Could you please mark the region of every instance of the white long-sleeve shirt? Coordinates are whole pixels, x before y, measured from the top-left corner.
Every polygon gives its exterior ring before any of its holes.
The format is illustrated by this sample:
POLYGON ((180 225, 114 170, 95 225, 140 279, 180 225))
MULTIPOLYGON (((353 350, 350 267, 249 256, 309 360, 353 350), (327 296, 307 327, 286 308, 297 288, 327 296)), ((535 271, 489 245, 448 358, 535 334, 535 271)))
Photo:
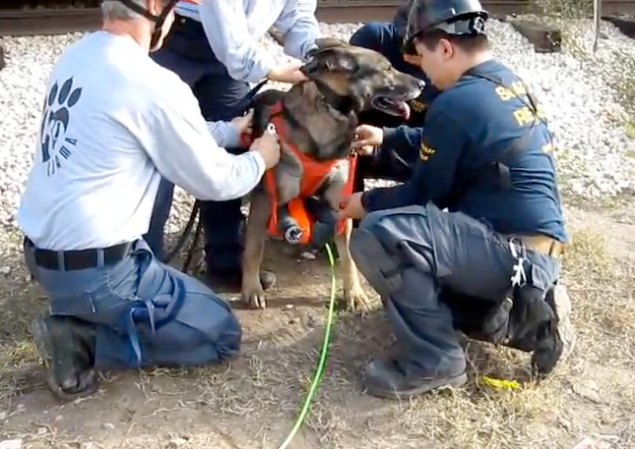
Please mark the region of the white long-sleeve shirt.
POLYGON ((272 57, 258 46, 258 42, 273 25, 284 35, 284 49, 285 53, 298 59, 304 59, 308 51, 315 47, 315 41, 320 35, 319 25, 315 17, 317 0, 183 0, 178 3, 175 10, 178 14, 201 22, 209 41, 211 47, 219 61, 227 68, 229 75, 235 79, 250 82, 257 82, 264 78, 275 65, 272 57))
POLYGON ((255 187, 265 172, 265 162, 256 151, 234 157, 218 145, 211 133, 217 136, 221 144, 234 145, 238 138, 238 132, 231 123, 206 124, 192 90, 172 72, 156 64, 132 38, 99 31, 85 37, 67 49, 53 69, 48 85, 42 124, 32 167, 17 216, 22 231, 39 247, 54 250, 70 250, 105 247, 137 239, 147 232, 161 175, 201 200, 227 200, 243 196, 255 187))

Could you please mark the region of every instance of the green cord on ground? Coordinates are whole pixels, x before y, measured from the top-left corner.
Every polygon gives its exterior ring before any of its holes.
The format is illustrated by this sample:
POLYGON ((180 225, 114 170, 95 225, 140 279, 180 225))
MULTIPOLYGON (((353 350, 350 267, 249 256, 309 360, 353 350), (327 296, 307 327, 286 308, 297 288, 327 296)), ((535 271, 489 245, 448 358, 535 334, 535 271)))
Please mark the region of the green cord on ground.
POLYGON ((329 348, 331 328, 334 315, 336 292, 336 285, 335 262, 330 245, 326 244, 326 248, 331 269, 331 293, 324 337, 319 360, 317 368, 300 413, 295 422, 294 426, 284 442, 279 447, 279 449, 286 449, 296 434, 303 423, 308 413, 314 396, 323 374, 329 348))

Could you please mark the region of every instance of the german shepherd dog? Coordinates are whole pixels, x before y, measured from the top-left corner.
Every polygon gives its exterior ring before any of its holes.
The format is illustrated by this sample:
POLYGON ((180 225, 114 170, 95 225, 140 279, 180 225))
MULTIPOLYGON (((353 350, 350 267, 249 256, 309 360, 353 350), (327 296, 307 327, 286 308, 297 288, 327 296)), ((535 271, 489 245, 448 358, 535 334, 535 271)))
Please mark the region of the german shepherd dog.
MULTIPOLYGON (((360 112, 373 108, 394 116, 407 117, 410 111, 407 101, 416 98, 424 87, 422 81, 396 70, 385 57, 375 51, 351 45, 338 39, 324 38, 316 41, 317 47, 308 54, 310 61, 300 69, 309 80, 296 84, 289 91, 267 90, 255 95, 252 104, 254 113, 252 138, 262 136, 270 122, 274 106, 282 100, 282 119, 288 131, 286 136, 281 136, 281 156, 279 164, 274 168, 280 217, 284 217, 284 206, 299 195, 303 165, 287 142, 292 142, 296 149, 314 161, 339 161, 321 183, 315 195, 325 202, 333 213, 337 213, 348 177, 350 153, 360 112)), ((272 208, 270 196, 264 181, 250 193, 250 210, 247 222, 243 260, 242 301, 253 308, 265 308, 265 299, 260 280, 260 271, 272 208)), ((348 246, 353 222, 347 219, 344 233, 334 237, 340 259, 338 272, 343 281, 344 296, 350 309, 367 309, 368 300, 361 286, 357 269, 351 257, 348 246)))

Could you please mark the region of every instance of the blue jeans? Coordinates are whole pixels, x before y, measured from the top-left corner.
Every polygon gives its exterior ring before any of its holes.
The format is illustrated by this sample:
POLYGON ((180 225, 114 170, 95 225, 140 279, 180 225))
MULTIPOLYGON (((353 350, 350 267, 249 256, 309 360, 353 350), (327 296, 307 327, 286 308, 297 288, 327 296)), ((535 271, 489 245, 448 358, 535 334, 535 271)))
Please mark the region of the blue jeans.
MULTIPOLYGON (((215 57, 200 24, 184 18, 177 19, 162 48, 151 55, 152 59, 160 65, 174 72, 186 83, 190 86, 199 103, 203 115, 207 121, 227 121, 241 114, 244 107, 243 101, 249 90, 248 83, 230 78, 226 69, 215 57)), ((200 213, 204 231, 206 263, 209 269, 240 269, 243 248, 244 216, 241 210, 241 199, 220 202, 212 201, 200 201, 200 213)), ((164 177, 160 184, 148 233, 144 237, 159 259, 164 258, 163 239, 165 224, 168 219, 173 197, 174 185, 164 177)), ((245 150, 236 148, 227 150, 236 154, 245 150)))
POLYGON ((102 262, 98 267, 72 271, 47 269, 36 265, 33 247, 25 243, 24 251, 27 265, 34 278, 48 294, 51 315, 74 317, 94 324, 96 329, 95 368, 99 370, 155 366, 193 366, 211 364, 235 357, 239 353, 242 333, 240 325, 228 304, 200 281, 157 261, 144 239, 132 243, 131 250, 124 259, 112 266, 104 266, 102 262))

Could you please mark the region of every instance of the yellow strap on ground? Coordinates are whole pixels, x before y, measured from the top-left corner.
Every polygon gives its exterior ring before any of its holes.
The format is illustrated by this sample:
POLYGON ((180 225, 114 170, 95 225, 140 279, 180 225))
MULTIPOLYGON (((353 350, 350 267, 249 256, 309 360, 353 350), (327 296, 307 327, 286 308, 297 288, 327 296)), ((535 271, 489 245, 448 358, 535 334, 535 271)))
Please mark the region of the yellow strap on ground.
POLYGON ((519 389, 523 387, 518 381, 514 380, 502 379, 498 379, 492 378, 488 376, 482 376, 482 378, 486 383, 495 388, 504 389, 519 389))

